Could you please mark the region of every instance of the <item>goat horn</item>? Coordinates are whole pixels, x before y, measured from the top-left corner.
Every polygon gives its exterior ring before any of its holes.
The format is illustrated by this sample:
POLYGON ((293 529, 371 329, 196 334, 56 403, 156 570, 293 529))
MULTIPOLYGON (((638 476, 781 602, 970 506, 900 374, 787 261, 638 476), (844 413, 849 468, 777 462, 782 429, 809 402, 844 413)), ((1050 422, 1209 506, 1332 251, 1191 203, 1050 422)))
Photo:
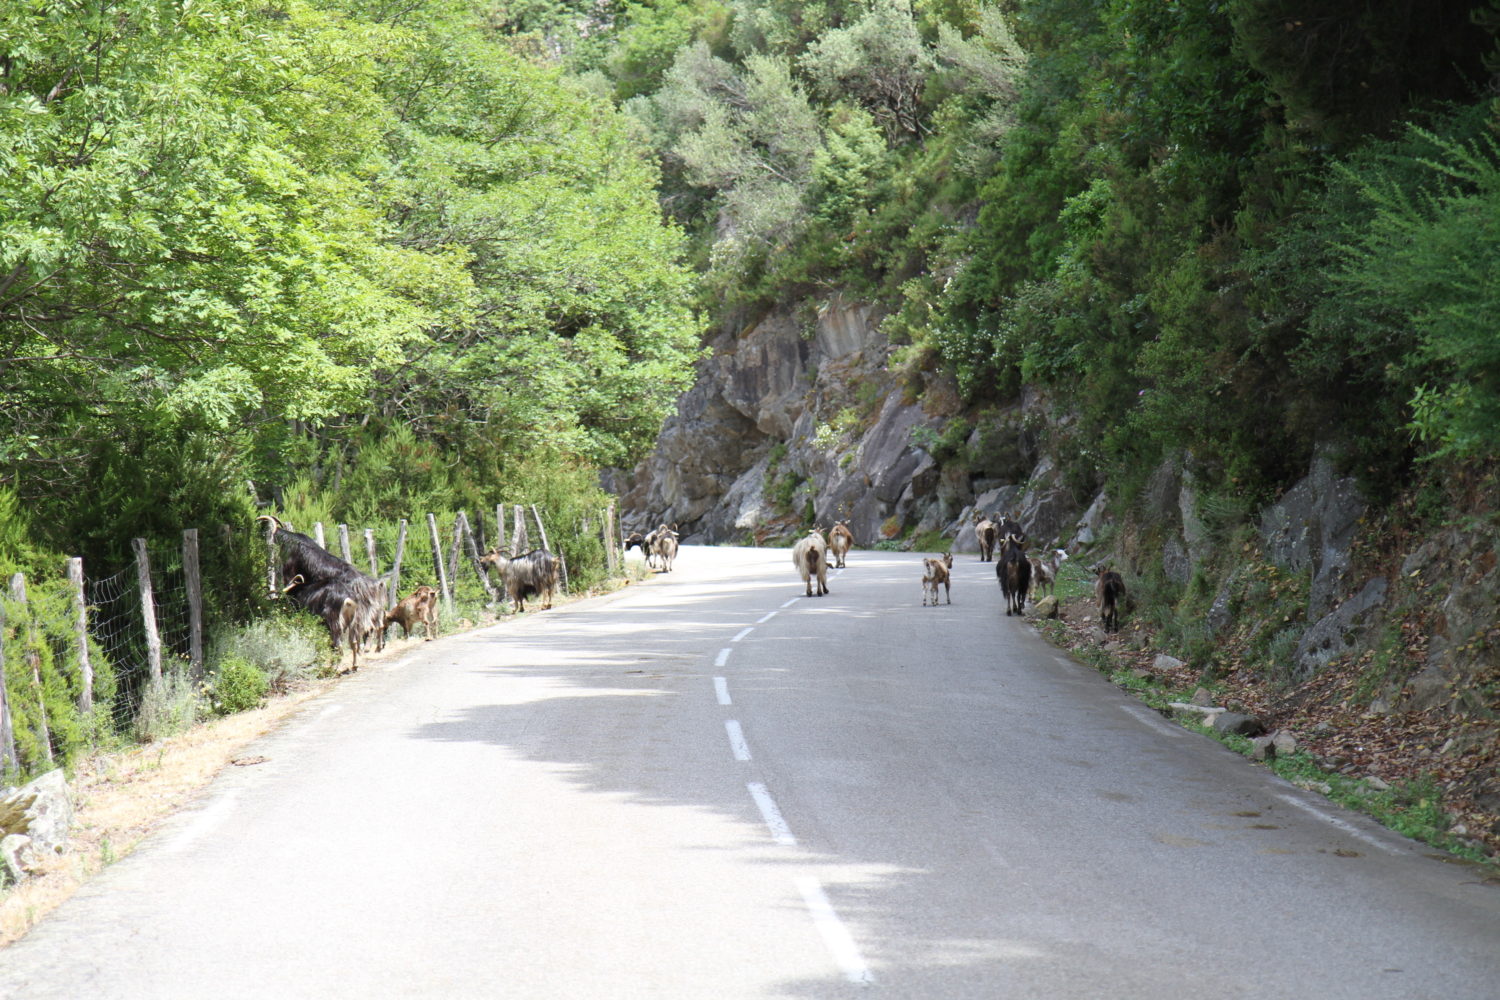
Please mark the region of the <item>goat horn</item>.
POLYGON ((300 585, 306 582, 303 574, 297 574, 282 588, 281 592, 283 595, 300 585))

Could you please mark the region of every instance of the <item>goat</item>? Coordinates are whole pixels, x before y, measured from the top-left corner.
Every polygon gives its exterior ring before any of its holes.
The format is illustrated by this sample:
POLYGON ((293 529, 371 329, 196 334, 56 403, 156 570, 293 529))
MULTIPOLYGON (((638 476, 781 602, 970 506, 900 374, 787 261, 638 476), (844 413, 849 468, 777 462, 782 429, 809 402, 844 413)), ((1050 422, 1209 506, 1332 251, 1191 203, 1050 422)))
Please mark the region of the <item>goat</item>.
POLYGON ((480 564, 498 569, 507 595, 520 613, 525 613, 524 603, 525 597, 534 596, 541 598, 543 611, 551 608, 554 593, 560 583, 560 561, 547 550, 534 550, 524 555, 512 558, 496 548, 480 557, 480 564))
POLYGON ((1095 591, 1102 624, 1106 633, 1119 631, 1119 607, 1124 601, 1126 593, 1124 582, 1119 573, 1109 569, 1105 566, 1100 566, 1097 571, 1095 591))
POLYGON ((392 624, 400 624, 403 629, 403 638, 409 638, 418 621, 424 626, 427 640, 434 639, 437 621, 437 602, 438 594, 435 588, 427 585, 419 585, 409 597, 403 599, 393 608, 386 612, 382 632, 392 624))
POLYGON ((660 568, 664 572, 670 572, 678 550, 678 535, 675 529, 675 525, 669 528, 666 524, 662 524, 651 536, 651 547, 660 568))
POLYGON ((1025 555, 1022 541, 1013 534, 1006 534, 1002 540, 996 566, 997 575, 1006 605, 1006 615, 1023 614, 1031 578, 1031 566, 1025 555))
POLYGON ((848 553, 854 544, 852 533, 847 525, 847 519, 836 522, 829 535, 829 547, 834 559, 836 568, 845 568, 846 564, 845 560, 848 553))
POLYGON ((1062 549, 1055 549, 1048 559, 1036 557, 1030 559, 1034 592, 1039 593, 1044 587, 1054 594, 1056 578, 1062 562, 1068 558, 1066 551, 1062 549))
POLYGON ((996 520, 997 539, 1003 539, 1008 536, 1013 536, 1024 550, 1027 541, 1027 536, 1019 524, 1014 518, 1013 514, 1008 513, 996 520))
POLYGON ((973 513, 976 535, 979 544, 981 561, 992 561, 999 533, 998 525, 985 514, 977 510, 973 513))
POLYGON ((939 558, 924 558, 923 593, 923 606, 927 605, 927 599, 930 594, 932 607, 938 605, 938 587, 942 587, 947 598, 947 603, 951 604, 951 568, 953 560, 950 552, 939 558))
POLYGON ((826 581, 827 557, 828 543, 815 527, 793 547, 792 559, 806 586, 806 596, 814 596, 812 580, 816 579, 818 588, 817 597, 829 593, 826 581))
POLYGON ((285 595, 324 620, 334 649, 338 650, 346 639, 351 651, 351 670, 357 670, 359 652, 368 638, 375 636, 378 648, 383 648, 383 618, 385 603, 385 585, 323 549, 314 539, 290 529, 274 515, 261 515, 256 518, 271 525, 271 538, 279 545, 283 558, 281 569, 285 595))
POLYGON ((652 550, 651 543, 648 538, 637 531, 627 536, 624 542, 624 551, 628 552, 633 547, 639 547, 648 567, 652 565, 652 550))

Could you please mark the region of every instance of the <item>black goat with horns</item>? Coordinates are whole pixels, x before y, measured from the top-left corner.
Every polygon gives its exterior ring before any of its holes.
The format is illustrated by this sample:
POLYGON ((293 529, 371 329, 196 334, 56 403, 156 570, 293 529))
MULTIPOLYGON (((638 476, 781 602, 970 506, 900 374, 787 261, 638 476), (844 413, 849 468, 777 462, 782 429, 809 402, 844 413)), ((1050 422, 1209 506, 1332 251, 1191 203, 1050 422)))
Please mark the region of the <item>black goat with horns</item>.
POLYGON ((320 617, 328 628, 333 646, 338 650, 346 637, 351 651, 352 670, 358 670, 358 654, 365 641, 374 635, 377 649, 383 647, 386 596, 385 585, 328 552, 313 539, 291 529, 273 515, 261 515, 257 519, 271 525, 271 537, 279 546, 283 559, 281 571, 286 596, 320 617))

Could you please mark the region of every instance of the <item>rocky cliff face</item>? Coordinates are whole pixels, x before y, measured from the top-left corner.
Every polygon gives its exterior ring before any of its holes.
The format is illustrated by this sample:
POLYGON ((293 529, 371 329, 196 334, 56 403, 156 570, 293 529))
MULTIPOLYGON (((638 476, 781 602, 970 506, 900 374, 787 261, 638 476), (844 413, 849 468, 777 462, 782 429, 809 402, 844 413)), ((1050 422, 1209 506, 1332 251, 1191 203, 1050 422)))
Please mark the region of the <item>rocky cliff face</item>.
POLYGON ((914 392, 899 385, 886 364, 891 353, 874 308, 836 298, 824 305, 811 329, 786 307, 725 327, 709 344, 713 355, 700 364, 697 382, 662 429, 655 451, 627 480, 611 483, 621 495, 622 523, 627 530, 675 522, 687 542, 766 541, 798 534, 808 525, 846 518, 858 537, 872 542, 893 517, 904 527, 910 514, 931 491, 933 460, 913 438, 917 427, 937 431, 959 410, 953 391, 931 384, 914 392))
POLYGON ((814 323, 803 323, 789 307, 729 323, 710 341, 711 357, 700 364, 697 382, 664 426, 653 454, 628 476, 616 475, 606 484, 620 496, 624 530, 646 530, 660 523, 676 523, 686 542, 785 541, 811 526, 846 519, 860 545, 940 531, 954 538, 956 551, 978 551, 970 525, 972 510, 1017 512, 1040 544, 1070 531, 1081 510, 1061 482, 1057 461, 1038 452, 1028 427, 1045 418, 1046 401, 1032 392, 1011 408, 977 422, 966 413, 950 377, 892 362, 898 354, 881 331, 879 313, 871 306, 836 297, 822 306, 814 323), (976 473, 956 462, 946 471, 933 456, 934 442, 955 439, 989 455, 988 468, 976 473))

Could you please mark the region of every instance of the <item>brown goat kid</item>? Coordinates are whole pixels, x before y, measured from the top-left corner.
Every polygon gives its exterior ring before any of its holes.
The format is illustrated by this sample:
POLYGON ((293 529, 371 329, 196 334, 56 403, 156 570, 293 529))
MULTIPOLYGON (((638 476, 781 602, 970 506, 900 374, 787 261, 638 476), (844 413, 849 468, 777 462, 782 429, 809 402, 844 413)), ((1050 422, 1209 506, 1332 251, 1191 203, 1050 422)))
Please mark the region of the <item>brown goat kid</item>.
POLYGON ((923 584, 923 606, 927 606, 930 595, 932 607, 938 605, 938 591, 941 586, 947 599, 947 603, 951 605, 951 578, 952 556, 950 552, 939 558, 925 558, 923 562, 924 567, 923 584))
POLYGON ((409 638, 419 621, 424 627, 427 641, 434 639, 436 631, 438 594, 435 588, 427 585, 420 585, 414 591, 386 613, 383 631, 393 624, 400 624, 403 629, 403 638, 409 638))
POLYGON ((1102 566, 1098 570, 1095 590, 1098 603, 1101 622, 1106 633, 1119 631, 1119 609, 1124 600, 1126 592, 1123 580, 1119 573, 1102 566))

